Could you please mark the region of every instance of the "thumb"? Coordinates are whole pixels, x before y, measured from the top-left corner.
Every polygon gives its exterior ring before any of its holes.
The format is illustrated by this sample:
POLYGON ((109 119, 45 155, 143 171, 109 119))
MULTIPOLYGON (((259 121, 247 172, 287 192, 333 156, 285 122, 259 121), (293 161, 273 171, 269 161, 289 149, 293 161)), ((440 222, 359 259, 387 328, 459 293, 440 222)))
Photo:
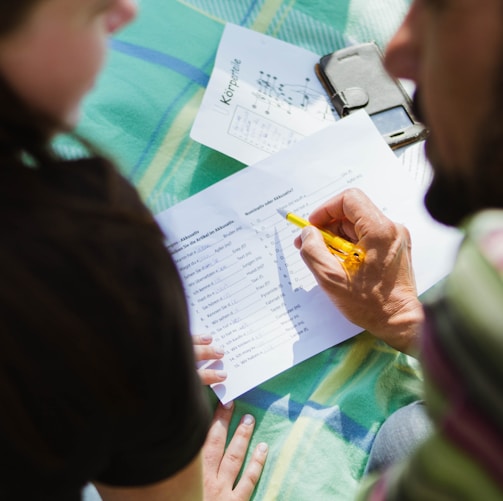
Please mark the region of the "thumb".
POLYGON ((322 236, 319 230, 313 226, 305 226, 301 232, 301 250, 303 257, 304 257, 310 260, 315 260, 326 259, 327 254, 330 254, 326 246, 322 236))
POLYGON ((339 258, 335 257, 328 249, 321 233, 315 226, 307 226, 301 230, 301 242, 300 253, 304 262, 314 275, 318 283, 323 287, 322 283, 330 285, 330 281, 335 277, 344 281, 347 277, 347 272, 339 258))

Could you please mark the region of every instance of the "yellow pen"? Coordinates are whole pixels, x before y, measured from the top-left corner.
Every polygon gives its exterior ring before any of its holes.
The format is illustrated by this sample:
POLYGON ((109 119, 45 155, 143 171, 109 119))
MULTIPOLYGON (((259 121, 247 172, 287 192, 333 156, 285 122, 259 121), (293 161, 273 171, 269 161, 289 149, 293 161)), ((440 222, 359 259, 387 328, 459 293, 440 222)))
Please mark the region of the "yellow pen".
MULTIPOLYGON (((363 261, 366 253, 359 247, 341 237, 337 236, 326 230, 318 228, 321 233, 329 251, 342 259, 345 264, 355 266, 361 264, 363 261)), ((301 228, 308 226, 313 226, 310 222, 292 213, 281 209, 277 209, 278 213, 287 220, 293 224, 301 228)))

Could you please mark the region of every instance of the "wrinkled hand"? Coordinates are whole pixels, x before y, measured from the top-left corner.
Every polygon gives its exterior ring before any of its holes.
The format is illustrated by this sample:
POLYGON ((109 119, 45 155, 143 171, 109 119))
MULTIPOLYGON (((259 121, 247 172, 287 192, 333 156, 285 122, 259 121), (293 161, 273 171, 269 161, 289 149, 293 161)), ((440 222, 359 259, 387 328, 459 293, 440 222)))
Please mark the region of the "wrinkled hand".
POLYGON ((311 226, 304 228, 295 241, 296 247, 300 249, 302 257, 320 285, 332 301, 349 320, 367 330, 393 347, 407 353, 414 353, 423 319, 423 311, 417 295, 411 260, 411 247, 410 236, 406 228, 389 220, 360 190, 352 188, 334 197, 318 208, 310 215, 309 220, 315 226, 321 227, 356 243, 366 251, 364 262, 358 268, 348 272, 339 259, 331 254, 326 247, 319 231, 311 226))
MULTIPOLYGON (((192 336, 196 362, 200 362, 212 360, 218 360, 224 357, 223 349, 211 345, 212 341, 212 336, 203 336, 195 335, 192 336)), ((226 379, 227 375, 226 371, 215 369, 209 369, 201 368, 197 370, 203 384, 208 385, 222 382, 226 379)))
POLYGON ((250 415, 243 416, 227 448, 225 448, 229 426, 233 411, 233 404, 231 403, 225 407, 219 404, 215 412, 214 417, 203 448, 203 465, 204 501, 249 501, 262 472, 267 455, 267 446, 264 442, 257 445, 238 482, 236 480, 244 461, 255 423, 254 418, 250 415))

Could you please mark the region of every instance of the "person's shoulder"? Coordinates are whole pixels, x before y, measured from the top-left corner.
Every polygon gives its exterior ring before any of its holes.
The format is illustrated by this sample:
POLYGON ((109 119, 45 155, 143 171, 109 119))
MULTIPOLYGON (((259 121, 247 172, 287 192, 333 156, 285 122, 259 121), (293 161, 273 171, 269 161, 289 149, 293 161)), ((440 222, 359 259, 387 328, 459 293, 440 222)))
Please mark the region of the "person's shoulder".
POLYGON ((501 306, 503 299, 503 210, 491 209, 478 212, 465 220, 462 225, 464 236, 456 260, 450 273, 445 281, 445 286, 441 289, 441 293, 449 303, 457 305, 458 314, 480 319, 483 311, 487 314, 489 319, 494 319, 497 312, 502 311, 501 306))
MULTIPOLYGON (((415 472, 409 467, 409 472, 419 475, 434 458, 450 456, 456 460, 468 481, 466 485, 467 499, 501 499, 501 486, 496 485, 501 478, 500 458, 503 452, 502 441, 497 439, 502 434, 503 402, 501 391, 503 376, 501 361, 503 354, 503 340, 501 333, 503 318, 503 210, 491 209, 472 214, 462 225, 465 235, 452 270, 432 299, 425 304, 426 319, 423 334, 423 347, 422 360, 425 373, 425 398, 430 414, 436 423, 440 423, 434 434, 416 454, 415 472)), ((456 492, 460 482, 450 484, 448 472, 442 473, 443 460, 436 474, 438 478, 442 477, 445 492, 456 492)), ((424 482, 429 482, 427 476, 423 475, 424 482)))
POLYGON ((477 254, 499 277, 503 279, 503 210, 497 209, 491 209, 482 211, 476 214, 466 222, 465 226, 466 230, 466 235, 465 246, 470 248, 472 253, 477 254))
POLYGON ((424 304, 428 318, 436 318, 436 338, 442 338, 445 346, 449 346, 450 353, 463 349, 471 354, 484 352, 489 357, 488 351, 503 353, 500 328, 503 321, 503 210, 493 209, 478 212, 465 220, 462 226, 464 237, 451 271, 438 289, 424 304))
POLYGON ((468 356, 478 356, 483 359, 495 354, 503 354, 503 346, 500 327, 503 321, 503 210, 491 209, 473 214, 462 223, 464 237, 451 271, 447 276, 424 301, 424 305, 427 319, 425 333, 430 332, 435 335, 422 337, 430 339, 442 339, 443 347, 450 353, 458 353, 457 357, 452 358, 448 363, 462 360, 461 351, 468 356))
POLYGON ((139 195, 136 190, 111 161, 103 157, 94 156, 70 160, 56 159, 42 165, 0 165, 0 204, 5 207, 15 207, 17 211, 28 211, 55 208, 76 208, 85 209, 86 204, 104 203, 108 205, 124 204, 131 205, 136 209, 142 206, 139 195))
POLYGON ((82 159, 54 162, 54 164, 41 167, 44 172, 44 177, 48 179, 54 189, 59 190, 62 196, 67 195, 75 197, 91 198, 113 204, 131 204, 135 206, 142 205, 138 193, 131 183, 125 178, 111 161, 103 157, 94 156, 82 159))

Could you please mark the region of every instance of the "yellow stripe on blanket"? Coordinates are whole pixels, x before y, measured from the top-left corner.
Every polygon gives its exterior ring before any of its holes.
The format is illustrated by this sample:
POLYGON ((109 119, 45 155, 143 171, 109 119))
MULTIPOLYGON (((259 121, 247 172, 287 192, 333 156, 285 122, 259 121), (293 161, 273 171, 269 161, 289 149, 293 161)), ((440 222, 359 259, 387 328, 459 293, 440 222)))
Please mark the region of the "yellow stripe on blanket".
POLYGON ((224 23, 224 25, 226 21, 221 18, 214 15, 209 14, 208 12, 202 9, 197 7, 191 3, 183 0, 177 0, 180 4, 194 11, 203 16, 218 22, 220 23, 224 23))
POLYGON ((287 474, 290 474, 289 470, 292 463, 291 458, 298 457, 298 450, 301 442, 306 442, 307 433, 313 426, 313 421, 307 418, 299 417, 293 427, 285 444, 281 446, 280 460, 276 460, 274 468, 270 476, 267 487, 262 499, 267 500, 274 500, 279 499, 282 492, 284 483, 286 483, 287 474))
MULTIPOLYGON (((183 108, 182 112, 174 119, 150 164, 137 184, 137 187, 143 199, 147 199, 151 194, 165 172, 166 166, 176 158, 179 167, 183 163, 178 156, 180 144, 187 138, 200 105, 204 93, 204 89, 199 89, 192 98, 183 108)), ((171 175, 171 177, 176 173, 176 169, 171 175)))
MULTIPOLYGON (((284 9, 285 2, 281 0, 275 0, 273 1, 265 2, 263 6, 252 24, 251 29, 262 33, 266 33, 268 28, 280 9, 284 9)), ((286 12, 287 12, 292 8, 295 3, 295 0, 292 0, 289 5, 286 12)), ((284 13, 283 18, 287 15, 284 13)))
POLYGON ((362 366, 364 361, 375 346, 375 339, 367 332, 362 332, 354 341, 349 352, 340 365, 335 365, 333 368, 325 377, 311 397, 311 400, 320 404, 327 405, 332 402, 337 391, 345 384, 353 379, 362 366))

